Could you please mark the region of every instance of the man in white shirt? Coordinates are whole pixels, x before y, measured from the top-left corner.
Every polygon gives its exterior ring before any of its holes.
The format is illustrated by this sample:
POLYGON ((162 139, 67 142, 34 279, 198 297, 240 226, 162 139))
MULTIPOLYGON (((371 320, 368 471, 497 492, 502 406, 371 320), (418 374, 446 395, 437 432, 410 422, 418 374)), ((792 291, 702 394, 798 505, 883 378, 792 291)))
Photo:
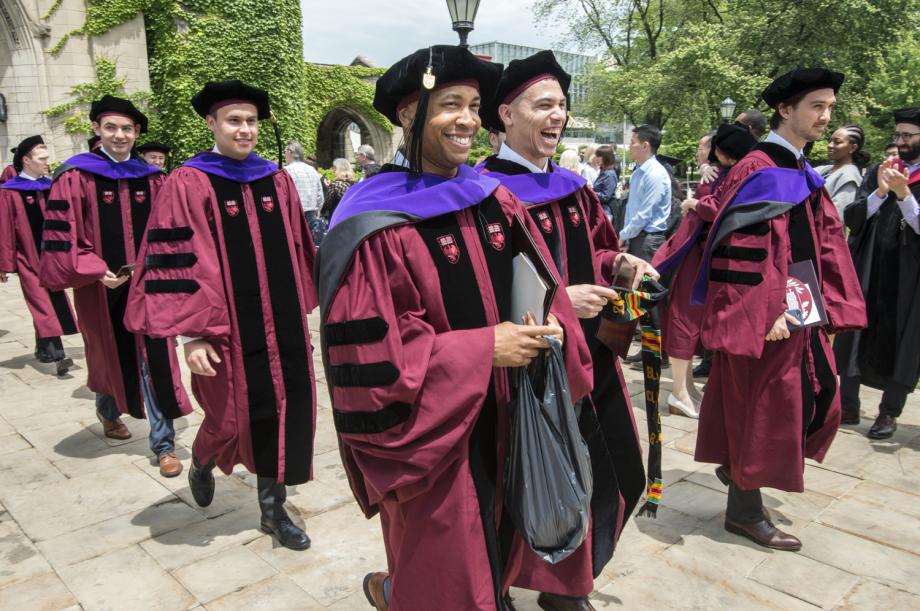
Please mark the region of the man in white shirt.
POLYGON ((318 247, 325 233, 324 223, 317 213, 324 203, 323 189, 320 175, 316 170, 304 161, 304 148, 298 141, 290 141, 285 148, 285 169, 291 177, 299 194, 302 208, 313 237, 314 242, 318 247))

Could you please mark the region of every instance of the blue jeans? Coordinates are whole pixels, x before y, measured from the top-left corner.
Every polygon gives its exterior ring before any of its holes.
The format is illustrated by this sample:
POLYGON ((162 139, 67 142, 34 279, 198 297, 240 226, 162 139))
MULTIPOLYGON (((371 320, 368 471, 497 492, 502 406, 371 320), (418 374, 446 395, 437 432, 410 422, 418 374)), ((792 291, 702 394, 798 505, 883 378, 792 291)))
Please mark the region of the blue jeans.
MULTIPOLYGON (((153 392, 148 368, 146 362, 141 360, 141 390, 148 420, 150 425, 149 446, 154 455, 158 457, 164 453, 173 452, 175 447, 175 431, 173 421, 164 417, 155 399, 153 392)), ((97 393, 95 402, 97 411, 107 420, 114 420, 121 416, 114 397, 108 395, 97 393)))

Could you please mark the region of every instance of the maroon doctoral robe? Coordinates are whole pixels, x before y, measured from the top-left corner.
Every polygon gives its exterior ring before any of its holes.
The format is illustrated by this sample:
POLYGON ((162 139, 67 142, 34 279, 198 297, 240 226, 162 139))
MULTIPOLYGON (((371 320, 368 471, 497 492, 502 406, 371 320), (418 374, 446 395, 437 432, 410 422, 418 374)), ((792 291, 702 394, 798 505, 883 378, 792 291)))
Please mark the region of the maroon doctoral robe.
MULTIPOLYGON (((493 367, 494 325, 509 319, 512 258, 518 251, 512 236, 521 231, 538 232, 517 198, 495 182, 462 165, 458 178, 447 180, 429 175, 416 177, 387 165, 382 172, 351 189, 340 204, 319 254, 318 272, 323 325, 323 350, 343 459, 356 498, 367 517, 380 513, 392 583, 390 611, 433 609, 444 611, 500 610, 500 597, 517 577, 522 543, 503 508, 502 475, 509 435, 508 404, 511 396, 507 369, 493 367)), ((592 362, 566 292, 559 289, 552 308, 566 332, 564 351, 573 400, 583 398, 590 390, 592 362)), ((544 245, 537 243, 545 259, 550 260, 544 245)))
MULTIPOLYGON (((591 534, 576 552, 556 565, 550 565, 529 550, 524 554, 519 577, 513 586, 568 596, 587 596, 593 589, 593 580, 610 560, 622 528, 644 492, 646 483, 640 443, 627 390, 618 359, 595 336, 600 318, 579 320, 592 356, 594 379, 591 403, 582 408, 580 428, 590 449, 594 479, 591 534)), ((538 230, 535 234, 551 252, 564 286, 583 284, 610 286, 614 280, 614 263, 619 251, 616 232, 604 213, 597 196, 581 177, 552 164, 548 173, 533 173, 517 163, 491 156, 480 169, 488 176, 496 178, 522 201, 538 230)))
POLYGON ((664 279, 670 276, 669 291, 666 304, 660 305, 661 315, 662 351, 675 358, 689 360, 695 355, 702 355, 703 349, 700 339, 700 331, 704 309, 702 305, 691 303, 691 292, 698 273, 708 230, 718 211, 722 194, 731 187, 724 170, 716 181, 699 186, 695 194, 698 201, 697 207, 686 215, 675 232, 653 256, 652 264, 664 279))
POLYGON ((864 327, 866 319, 865 306, 839 218, 820 177, 809 168, 799 169, 793 154, 777 144, 761 143, 730 171, 730 182, 739 186, 724 194, 723 206, 708 239, 705 255, 711 255, 711 266, 704 263, 693 297, 702 297, 697 289, 707 284, 702 336, 705 347, 714 351, 712 371, 702 407, 695 458, 699 461, 730 465, 732 480, 742 489, 769 487, 798 492, 803 491, 803 458, 823 459, 835 435, 841 417, 835 364, 827 334, 864 327), (830 324, 792 331, 788 340, 764 341, 774 322, 786 309, 787 268, 793 262, 808 260, 815 265, 830 324), (763 197, 748 199, 753 205, 738 205, 743 191, 757 174, 776 173, 777 167, 799 175, 795 180, 806 183, 804 198, 789 203, 765 190, 763 197))
POLYGON ((18 176, 0 186, 0 272, 18 274, 21 288, 28 308, 32 316, 37 338, 49 338, 79 333, 76 320, 65 291, 50 291, 40 285, 38 274, 41 237, 44 220, 43 210, 51 182, 48 178, 31 181, 18 176))
POLYGON ((317 303, 311 274, 315 249, 301 209, 297 192, 288 174, 255 155, 241 162, 213 153, 202 153, 171 173, 159 193, 133 278, 126 319, 127 328, 156 337, 185 336, 207 340, 220 355, 221 363, 213 363, 217 376, 192 375, 192 391, 206 414, 194 443, 194 454, 202 464, 212 460, 228 475, 239 462, 252 472, 293 486, 311 479, 315 421, 315 381, 307 316, 317 303))
POLYGON ((93 391, 114 397, 119 410, 139 419, 145 417, 141 388, 139 355, 147 362, 154 395, 164 416, 171 419, 190 413, 193 408, 184 390, 173 339, 156 339, 135 334, 125 328, 123 321, 128 295, 128 283, 109 290, 99 281, 108 269, 116 273, 123 265, 134 263, 147 222, 152 202, 165 177, 159 169, 134 159, 117 164, 97 151, 74 156, 57 170, 46 206, 39 277, 43 286, 57 291, 71 286, 84 340, 88 372, 87 386, 93 391))
POLYGON ((10 164, 3 168, 2 172, 0 172, 0 185, 7 181, 17 176, 17 172, 12 164, 10 164))

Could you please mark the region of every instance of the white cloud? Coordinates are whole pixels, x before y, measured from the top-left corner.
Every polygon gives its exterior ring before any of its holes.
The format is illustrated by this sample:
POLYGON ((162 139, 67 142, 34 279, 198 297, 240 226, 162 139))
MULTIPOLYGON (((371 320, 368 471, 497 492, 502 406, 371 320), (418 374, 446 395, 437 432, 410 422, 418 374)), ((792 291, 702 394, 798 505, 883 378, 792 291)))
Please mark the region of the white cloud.
MULTIPOLYGON (((387 2, 366 0, 343 0, 336 2, 325 0, 301 0, 303 16, 304 57, 308 61, 323 63, 348 63, 357 55, 362 54, 379 66, 388 66, 414 50, 433 44, 455 44, 458 39, 452 28, 445 0, 399 0, 387 2)), ((478 11, 475 30, 470 34, 469 43, 474 44, 496 40, 544 48, 552 47, 560 37, 561 30, 559 26, 534 25, 531 0, 483 0, 478 11)))

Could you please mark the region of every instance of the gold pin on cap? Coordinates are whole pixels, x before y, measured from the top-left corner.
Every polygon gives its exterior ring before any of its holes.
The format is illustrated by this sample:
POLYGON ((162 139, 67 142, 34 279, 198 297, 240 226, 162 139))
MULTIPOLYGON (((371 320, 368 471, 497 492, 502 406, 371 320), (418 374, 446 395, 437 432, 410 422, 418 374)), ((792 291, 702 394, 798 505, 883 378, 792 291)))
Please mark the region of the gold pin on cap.
POLYGON ((435 86, 436 82, 436 78, 432 71, 432 66, 428 65, 422 79, 422 83, 425 89, 432 90, 435 86))

